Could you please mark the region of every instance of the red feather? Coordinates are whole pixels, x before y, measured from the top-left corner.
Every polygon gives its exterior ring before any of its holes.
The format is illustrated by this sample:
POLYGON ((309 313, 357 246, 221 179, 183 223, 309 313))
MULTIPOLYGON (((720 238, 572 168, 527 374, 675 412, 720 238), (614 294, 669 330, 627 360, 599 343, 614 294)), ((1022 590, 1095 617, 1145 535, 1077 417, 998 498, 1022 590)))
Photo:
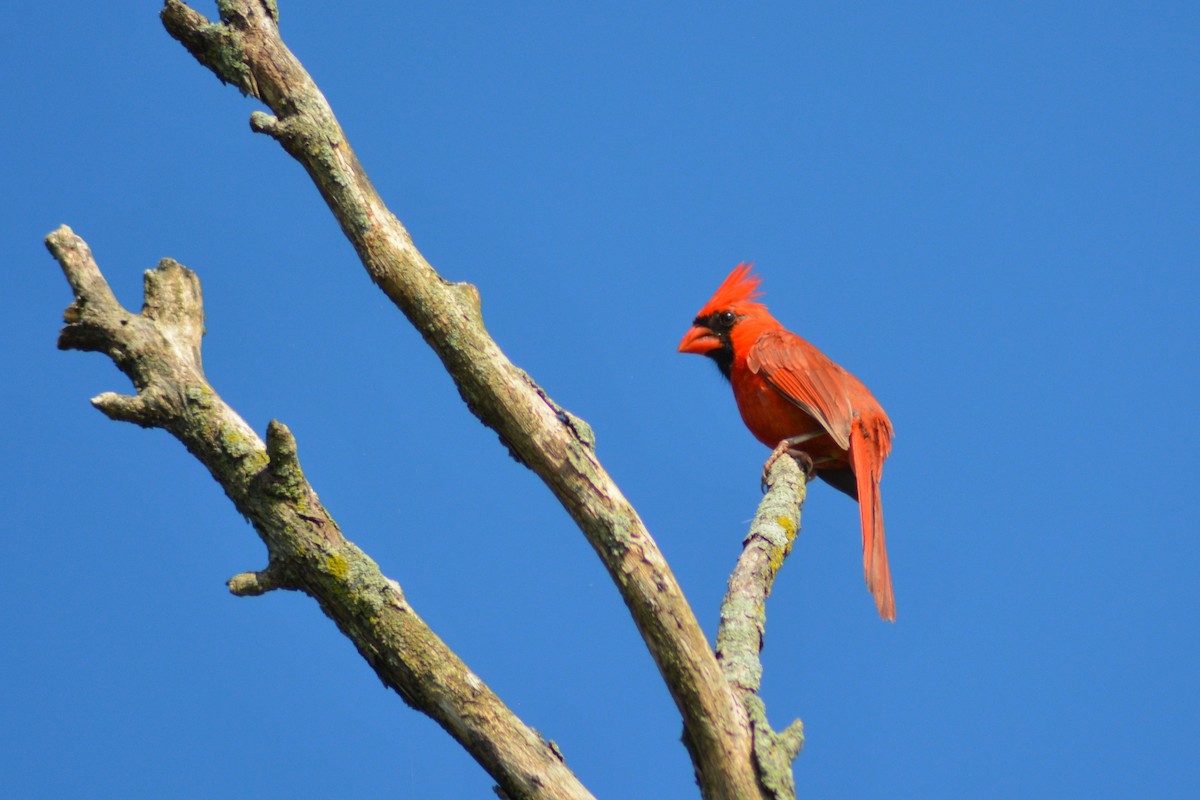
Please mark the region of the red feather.
POLYGON ((698 315, 702 316, 738 304, 760 306, 765 312, 765 308, 759 304, 749 302, 761 295, 758 289, 762 279, 757 276, 750 274, 753 265, 746 262, 738 264, 728 276, 698 315))
POLYGON ((864 576, 883 619, 895 619, 895 606, 885 543, 879 485, 884 461, 890 452, 893 429, 879 402, 860 381, 799 336, 786 330, 757 299, 760 279, 750 273, 750 264, 737 265, 702 310, 679 346, 680 351, 707 355, 715 360, 731 382, 741 417, 753 435, 771 449, 787 438, 805 435, 813 437, 800 446, 813 460, 818 476, 857 499, 860 506, 864 576))

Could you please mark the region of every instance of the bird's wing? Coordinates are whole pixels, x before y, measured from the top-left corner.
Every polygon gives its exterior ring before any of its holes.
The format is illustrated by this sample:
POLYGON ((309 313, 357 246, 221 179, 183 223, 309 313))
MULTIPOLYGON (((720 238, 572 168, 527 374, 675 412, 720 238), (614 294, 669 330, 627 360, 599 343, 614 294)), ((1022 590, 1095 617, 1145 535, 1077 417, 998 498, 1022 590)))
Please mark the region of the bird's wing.
POLYGON ((841 449, 849 451, 850 445, 850 434, 853 416, 849 387, 851 376, 804 339, 784 329, 779 329, 766 332, 758 338, 748 353, 746 363, 751 371, 760 374, 776 389, 819 422, 841 449))

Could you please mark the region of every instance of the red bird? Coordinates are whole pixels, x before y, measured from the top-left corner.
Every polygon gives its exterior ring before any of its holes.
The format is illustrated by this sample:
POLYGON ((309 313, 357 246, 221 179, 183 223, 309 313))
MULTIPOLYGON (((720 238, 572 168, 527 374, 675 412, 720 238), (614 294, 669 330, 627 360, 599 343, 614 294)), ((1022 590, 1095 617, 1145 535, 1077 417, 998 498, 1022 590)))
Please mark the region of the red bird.
POLYGON ((711 358, 731 385, 744 423, 758 440, 774 449, 769 465, 784 452, 810 462, 816 475, 860 503, 865 580, 883 619, 895 621, 895 605, 886 551, 879 485, 883 464, 891 449, 892 425, 879 403, 860 381, 799 336, 787 330, 757 301, 760 278, 750 274, 751 265, 743 263, 734 269, 699 313, 678 347, 680 352, 700 354, 711 358))

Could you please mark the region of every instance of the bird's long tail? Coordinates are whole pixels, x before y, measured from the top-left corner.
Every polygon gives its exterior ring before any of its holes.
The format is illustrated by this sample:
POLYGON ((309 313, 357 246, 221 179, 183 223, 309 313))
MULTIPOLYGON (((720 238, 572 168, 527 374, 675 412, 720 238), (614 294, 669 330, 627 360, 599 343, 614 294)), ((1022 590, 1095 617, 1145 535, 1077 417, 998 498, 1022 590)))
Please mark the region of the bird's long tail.
POLYGON ((895 621, 895 604, 885 541, 881 500, 879 488, 883 462, 890 451, 892 429, 886 420, 864 419, 860 417, 853 424, 850 440, 850 455, 856 480, 862 530, 864 575, 868 589, 874 597, 880 616, 887 621, 895 621))

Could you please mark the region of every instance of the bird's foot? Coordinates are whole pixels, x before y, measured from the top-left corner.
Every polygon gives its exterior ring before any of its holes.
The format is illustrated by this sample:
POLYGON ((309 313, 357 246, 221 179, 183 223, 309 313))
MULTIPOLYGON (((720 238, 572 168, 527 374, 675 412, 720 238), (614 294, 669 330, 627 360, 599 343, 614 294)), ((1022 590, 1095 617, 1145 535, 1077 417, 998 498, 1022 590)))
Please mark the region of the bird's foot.
POLYGON ((782 440, 775 448, 764 464, 762 472, 761 485, 764 494, 768 488, 767 479, 770 471, 778 459, 786 455, 790 456, 795 459, 804 473, 805 481, 811 481, 815 474, 815 467, 812 457, 798 446, 820 435, 819 433, 811 433, 792 437, 782 440))

